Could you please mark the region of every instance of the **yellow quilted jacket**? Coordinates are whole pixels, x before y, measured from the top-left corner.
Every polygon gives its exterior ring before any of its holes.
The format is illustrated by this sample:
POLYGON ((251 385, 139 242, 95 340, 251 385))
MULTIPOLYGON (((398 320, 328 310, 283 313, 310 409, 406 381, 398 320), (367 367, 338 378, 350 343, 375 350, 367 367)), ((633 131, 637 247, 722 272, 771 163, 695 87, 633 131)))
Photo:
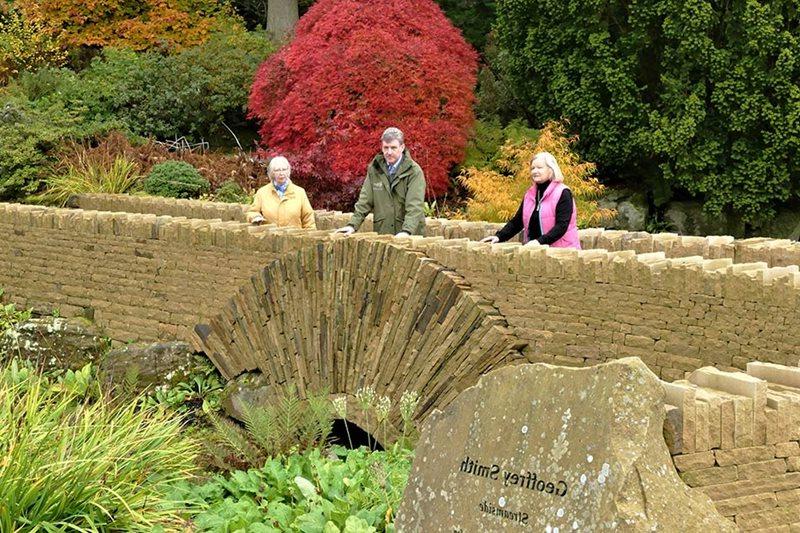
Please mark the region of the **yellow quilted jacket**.
POLYGON ((246 213, 248 222, 252 222, 253 218, 260 214, 264 217, 265 223, 277 225, 281 227, 300 227, 304 229, 316 229, 313 209, 304 189, 292 183, 289 184, 283 197, 279 196, 273 185, 271 183, 257 190, 253 203, 246 213))

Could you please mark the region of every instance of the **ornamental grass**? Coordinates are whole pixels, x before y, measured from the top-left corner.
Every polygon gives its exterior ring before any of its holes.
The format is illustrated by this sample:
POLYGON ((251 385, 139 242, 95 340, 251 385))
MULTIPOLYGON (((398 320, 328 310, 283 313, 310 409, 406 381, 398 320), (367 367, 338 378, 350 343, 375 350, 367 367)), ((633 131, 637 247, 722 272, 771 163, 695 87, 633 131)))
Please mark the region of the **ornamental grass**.
POLYGON ((0 475, 0 531, 144 531, 184 529, 185 517, 165 495, 175 482, 193 477, 198 444, 183 436, 181 419, 158 408, 142 408, 138 399, 114 402, 90 393, 80 394, 52 382, 28 368, 21 368, 14 362, 0 371, 0 475))
POLYGON ((132 192, 138 188, 142 178, 137 164, 121 156, 116 157, 110 161, 98 161, 89 156, 87 152, 78 152, 74 161, 67 162, 64 166, 63 171, 57 171, 45 181, 46 189, 43 193, 29 198, 29 201, 54 205, 63 207, 72 196, 80 194, 99 193, 119 194, 132 192))

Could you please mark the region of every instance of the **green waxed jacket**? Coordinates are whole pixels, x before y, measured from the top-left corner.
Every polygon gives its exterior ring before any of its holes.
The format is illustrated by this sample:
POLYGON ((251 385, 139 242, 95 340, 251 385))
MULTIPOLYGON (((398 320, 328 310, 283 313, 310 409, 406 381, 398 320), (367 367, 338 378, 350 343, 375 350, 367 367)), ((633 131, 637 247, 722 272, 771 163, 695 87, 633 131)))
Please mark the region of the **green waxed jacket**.
POLYGON ((377 154, 368 167, 367 174, 352 216, 348 224, 357 230, 369 213, 373 213, 374 231, 381 234, 395 234, 401 231, 411 234, 424 235, 425 221, 423 205, 426 187, 424 174, 421 168, 411 157, 407 149, 404 152, 394 182, 389 182, 388 167, 383 154, 377 154))

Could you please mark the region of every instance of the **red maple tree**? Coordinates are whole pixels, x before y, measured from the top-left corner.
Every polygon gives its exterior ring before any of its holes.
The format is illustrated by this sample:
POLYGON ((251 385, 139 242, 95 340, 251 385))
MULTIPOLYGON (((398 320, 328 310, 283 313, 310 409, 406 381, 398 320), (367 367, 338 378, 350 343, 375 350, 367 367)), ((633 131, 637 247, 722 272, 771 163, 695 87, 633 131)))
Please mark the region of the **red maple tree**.
POLYGON ((293 163, 293 176, 309 189, 316 207, 349 207, 363 180, 366 167, 380 147, 380 134, 388 126, 397 126, 406 134, 406 145, 426 174, 429 197, 441 195, 448 189, 448 170, 462 159, 473 119, 474 85, 476 80, 477 54, 452 24, 433 0, 319 0, 298 23, 294 40, 263 63, 256 74, 249 101, 249 115, 260 122, 261 145, 266 152, 283 154, 293 163))

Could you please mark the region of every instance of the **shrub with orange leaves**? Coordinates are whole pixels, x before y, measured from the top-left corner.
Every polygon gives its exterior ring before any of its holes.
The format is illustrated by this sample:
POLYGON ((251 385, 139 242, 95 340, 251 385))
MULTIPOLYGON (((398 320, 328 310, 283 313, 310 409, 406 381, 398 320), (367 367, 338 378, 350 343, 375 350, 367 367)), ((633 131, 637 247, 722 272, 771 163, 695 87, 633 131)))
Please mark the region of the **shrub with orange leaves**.
POLYGON ((15 0, 15 7, 22 11, 26 18, 42 25, 48 34, 59 37, 64 44, 71 48, 92 47, 98 48, 107 47, 129 48, 139 51, 157 47, 173 50, 204 43, 213 31, 235 26, 244 27, 241 21, 234 13, 229 4, 215 0, 144 0, 137 2, 117 0, 15 0))
POLYGON ((545 151, 552 153, 558 162, 564 176, 564 182, 571 190, 577 206, 578 227, 593 227, 615 216, 614 210, 600 208, 596 202, 606 189, 593 175, 596 170, 596 164, 582 161, 571 148, 577 139, 566 135, 565 124, 558 122, 547 122, 536 139, 509 139, 501 147, 498 155, 489 167, 481 168, 470 167, 463 170, 459 178, 469 191, 472 197, 467 201, 466 219, 479 221, 504 222, 514 216, 525 193, 531 185, 530 163, 535 153, 545 151))

